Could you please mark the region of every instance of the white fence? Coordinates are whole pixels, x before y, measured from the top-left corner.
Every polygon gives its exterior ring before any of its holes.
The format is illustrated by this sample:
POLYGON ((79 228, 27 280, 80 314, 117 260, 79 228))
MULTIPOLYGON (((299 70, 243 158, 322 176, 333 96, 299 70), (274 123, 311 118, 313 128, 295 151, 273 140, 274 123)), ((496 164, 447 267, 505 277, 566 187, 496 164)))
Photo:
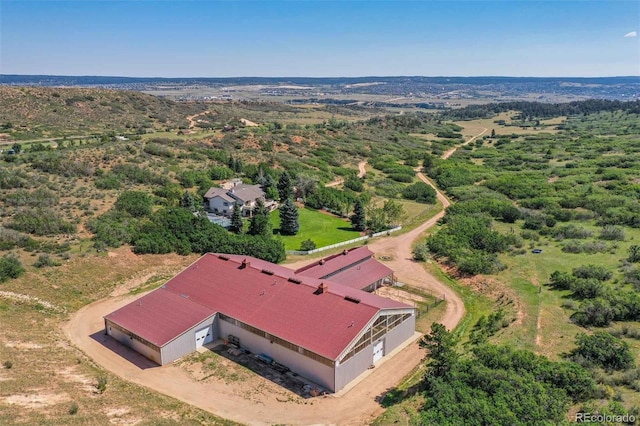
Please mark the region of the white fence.
POLYGON ((403 226, 399 226, 394 228, 380 232, 350 240, 338 243, 331 245, 318 248, 311 250, 305 251, 301 251, 291 250, 286 252, 287 254, 298 255, 307 255, 312 254, 347 245, 366 240, 372 238, 384 235, 389 235, 393 232, 401 230, 403 226))

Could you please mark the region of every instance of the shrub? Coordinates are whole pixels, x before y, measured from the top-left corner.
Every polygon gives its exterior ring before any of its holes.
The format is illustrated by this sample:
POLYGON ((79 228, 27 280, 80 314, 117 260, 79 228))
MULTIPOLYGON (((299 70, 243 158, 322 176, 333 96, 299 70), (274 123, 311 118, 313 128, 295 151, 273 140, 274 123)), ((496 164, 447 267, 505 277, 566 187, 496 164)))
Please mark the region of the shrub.
POLYGON ((602 229, 599 238, 605 240, 612 240, 625 241, 625 235, 624 230, 620 227, 609 225, 605 225, 602 229))
POLYGON ((9 254, 0 259, 0 282, 3 282, 9 279, 14 279, 18 277, 23 273, 24 273, 24 269, 19 259, 13 255, 9 254))
POLYGON ((607 281, 612 277, 612 273, 605 268, 600 266, 590 265, 585 266, 581 266, 577 268, 573 269, 573 276, 580 278, 588 279, 592 278, 601 281, 607 281))
POLYGON ((421 203, 434 204, 436 201, 436 191, 429 185, 423 182, 418 182, 404 188, 402 192, 402 196, 407 199, 414 200, 421 203))
POLYGON ((75 225, 64 220, 57 211, 50 208, 41 208, 39 209, 26 209, 18 211, 14 216, 12 221, 7 226, 11 228, 20 231, 29 233, 40 236, 49 236, 63 234, 75 233, 75 225))
POLYGON ((316 249, 316 244, 313 240, 309 239, 308 239, 301 242, 300 249, 302 251, 308 251, 316 249))
POLYGON ((345 179, 344 186, 347 188, 352 190, 356 192, 362 192, 364 189, 364 187, 362 179, 357 177, 358 176, 350 175, 345 179))
POLYGON ((3 365, 6 369, 10 369, 14 366, 13 365, 12 361, 7 360, 7 361, 4 362, 3 365))
POLYGON ((150 215, 152 208, 152 200, 145 192, 137 191, 124 191, 118 198, 114 206, 116 210, 127 212, 134 217, 140 217, 150 215))
POLYGON ((104 393, 106 389, 107 382, 107 378, 104 376, 99 376, 97 380, 96 388, 100 393, 104 393))
POLYGON ((634 358, 627 343, 620 339, 606 332, 600 331, 590 336, 583 333, 579 334, 576 338, 577 347, 569 353, 569 357, 576 362, 589 367, 600 367, 609 370, 621 370, 631 368, 635 365, 634 358))
POLYGON ((70 407, 68 412, 70 415, 74 415, 77 414, 78 410, 78 406, 75 402, 73 403, 72 403, 70 407))
POLYGON ((417 261, 424 261, 428 259, 429 251, 429 249, 426 243, 420 243, 414 248, 413 253, 413 259, 417 261))
POLYGON ((59 266, 59 264, 52 259, 48 254, 41 254, 38 259, 34 264, 35 267, 40 268, 46 267, 59 266))

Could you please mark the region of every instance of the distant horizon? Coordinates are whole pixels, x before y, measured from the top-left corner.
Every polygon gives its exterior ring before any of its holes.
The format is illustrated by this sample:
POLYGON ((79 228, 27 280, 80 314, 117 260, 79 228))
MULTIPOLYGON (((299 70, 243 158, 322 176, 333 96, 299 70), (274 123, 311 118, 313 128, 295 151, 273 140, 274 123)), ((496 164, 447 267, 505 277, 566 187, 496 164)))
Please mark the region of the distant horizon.
POLYGON ((640 78, 640 74, 636 75, 602 75, 594 76, 578 75, 572 76, 568 75, 546 76, 520 75, 356 75, 346 76, 338 75, 332 76, 328 75, 324 76, 294 75, 271 76, 249 75, 219 76, 176 76, 172 77, 145 75, 140 76, 126 75, 69 74, 30 74, 8 73, 0 73, 0 77, 7 76, 30 77, 47 77, 104 78, 150 79, 164 79, 168 80, 179 79, 353 79, 376 78, 501 78, 560 79, 564 78, 583 79, 625 78, 640 78))

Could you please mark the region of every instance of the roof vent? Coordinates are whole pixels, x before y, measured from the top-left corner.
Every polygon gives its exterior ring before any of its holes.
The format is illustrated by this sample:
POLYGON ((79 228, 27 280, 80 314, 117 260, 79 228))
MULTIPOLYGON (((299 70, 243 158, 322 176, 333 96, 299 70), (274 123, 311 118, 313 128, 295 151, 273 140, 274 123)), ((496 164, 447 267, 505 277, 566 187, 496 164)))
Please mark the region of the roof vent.
POLYGON ((314 293, 314 294, 318 295, 328 292, 328 288, 329 288, 328 284, 321 282, 314 293))
POLYGON ((350 296, 346 296, 343 298, 347 301, 358 304, 359 302, 360 304, 361 300, 357 298, 350 296))
POLYGON ((262 269, 261 272, 268 275, 274 275, 274 272, 270 270, 264 269, 262 269))
POLYGON ((299 279, 295 278, 292 277, 288 279, 288 281, 293 283, 296 284, 300 284, 303 282, 299 279))
POLYGON ((229 260, 229 257, 223 255, 219 255, 218 258, 222 260, 227 261, 229 260))
POLYGON ((240 269, 244 269, 250 266, 250 261, 249 261, 245 258, 242 262, 240 268, 240 269))
POLYGON ((190 297, 186 294, 180 294, 181 297, 185 298, 189 298, 190 297))

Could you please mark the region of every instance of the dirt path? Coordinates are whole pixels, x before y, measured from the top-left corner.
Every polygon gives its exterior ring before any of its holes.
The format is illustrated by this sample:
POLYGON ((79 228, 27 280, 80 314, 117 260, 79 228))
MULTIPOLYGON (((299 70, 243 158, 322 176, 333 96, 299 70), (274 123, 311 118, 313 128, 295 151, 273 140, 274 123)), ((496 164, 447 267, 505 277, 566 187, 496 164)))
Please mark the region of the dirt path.
POLYGON ((196 126, 197 121, 197 117, 210 113, 212 111, 207 110, 200 113, 189 116, 186 117, 186 118, 189 123, 189 128, 192 129, 196 126))
POLYGON ((363 178, 365 176, 366 172, 366 166, 367 162, 366 160, 358 163, 358 167, 359 171, 358 176, 359 178, 363 178))
POLYGON ((447 159, 456 152, 456 150, 460 147, 471 143, 477 138, 481 136, 485 133, 486 133, 488 129, 487 128, 483 128, 481 132, 474 136, 469 139, 462 144, 454 147, 448 150, 442 155, 442 159, 447 159))
MULTIPOLYGON (((337 178, 330 182, 325 184, 325 187, 333 187, 338 186, 344 183, 344 178, 340 177, 337 177, 337 178)), ((368 161, 362 161, 358 163, 358 170, 359 168, 358 177, 361 178, 366 174, 366 169, 365 169, 367 162, 368 161)))
POLYGON ((344 178, 340 177, 339 177, 335 179, 335 180, 325 184, 325 187, 334 187, 340 185, 344 183, 344 178))
POLYGON ((257 127, 260 125, 256 123, 247 119, 243 118, 240 119, 240 120, 245 126, 250 127, 257 127))

